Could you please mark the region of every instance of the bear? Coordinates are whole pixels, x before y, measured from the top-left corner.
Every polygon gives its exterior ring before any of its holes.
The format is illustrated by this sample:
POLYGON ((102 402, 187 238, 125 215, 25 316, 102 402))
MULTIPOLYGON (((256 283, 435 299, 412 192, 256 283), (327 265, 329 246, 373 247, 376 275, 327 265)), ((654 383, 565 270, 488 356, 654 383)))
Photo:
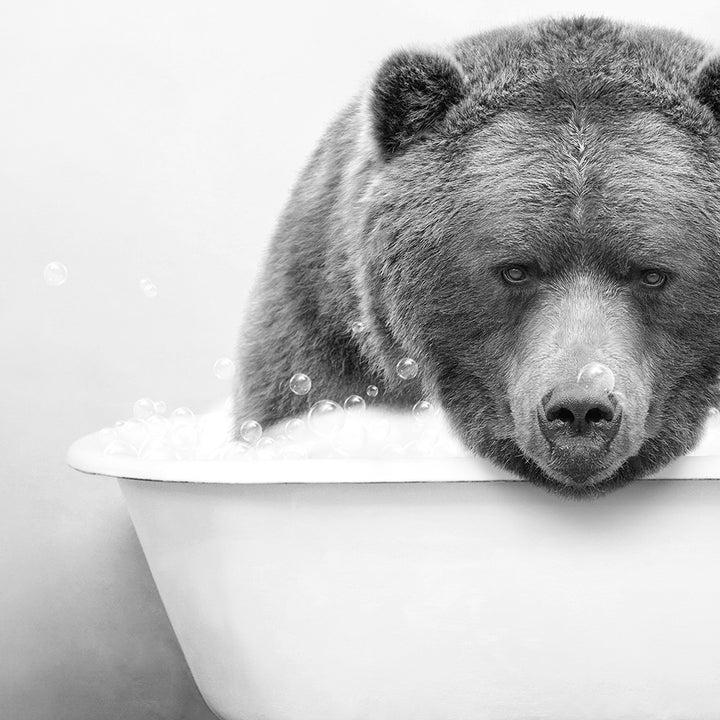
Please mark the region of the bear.
POLYGON ((674 30, 619 23, 603 17, 577 17, 541 20, 481 33, 439 47, 398 49, 385 59, 324 133, 290 194, 251 295, 238 346, 238 378, 234 393, 235 436, 249 417, 266 425, 306 411, 310 400, 287 391, 289 378, 299 371, 312 378, 312 397, 338 400, 378 385, 378 403, 406 411, 423 397, 440 407, 466 450, 547 489, 569 497, 595 497, 651 473, 695 446, 708 412, 720 399, 720 61, 707 44, 674 30), (418 376, 408 381, 397 375, 398 362, 409 357, 417 363, 418 376), (610 383, 577 382, 583 367, 596 368, 610 383))

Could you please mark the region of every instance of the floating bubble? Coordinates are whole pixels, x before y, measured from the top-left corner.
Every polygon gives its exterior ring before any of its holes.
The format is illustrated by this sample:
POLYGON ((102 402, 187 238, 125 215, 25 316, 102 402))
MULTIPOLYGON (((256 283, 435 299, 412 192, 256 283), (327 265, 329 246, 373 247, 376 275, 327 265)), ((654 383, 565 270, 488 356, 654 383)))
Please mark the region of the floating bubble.
POLYGON ((232 378, 235 373, 235 363, 230 358, 222 357, 215 362, 213 369, 215 376, 219 379, 224 380, 232 378))
POLYGON ((708 411, 707 416, 707 421, 712 424, 716 425, 720 424, 720 411, 717 407, 713 407, 708 411))
POLYGON ((136 457, 137 455, 137 449, 130 443, 124 440, 116 439, 107 445, 104 449, 104 454, 109 455, 129 456, 136 457))
POLYGON ((273 459, 277 454, 276 441, 270 437, 261 437, 257 442, 255 449, 256 458, 263 460, 273 459))
POLYGON ((614 388, 615 380, 613 372, 608 367, 601 363, 597 362, 590 362, 582 367, 577 376, 577 384, 585 388, 598 388, 610 393, 614 388))
POLYGON ((305 422, 299 418, 292 418, 285 423, 284 428, 284 432, 288 439, 292 441, 300 440, 305 436, 306 428, 305 422))
POLYGON ((396 366, 396 373, 401 379, 406 380, 414 379, 418 375, 419 369, 416 361, 411 358, 406 357, 401 359, 396 366))
POLYGON ((312 430, 318 435, 325 437, 330 437, 337 433, 344 426, 345 418, 343 408, 332 400, 325 399, 317 402, 312 406, 308 414, 308 424, 312 430))
POLYGON ((344 400, 343 406, 346 411, 350 413, 356 413, 364 411, 366 408, 366 404, 364 399, 358 395, 351 395, 344 400))
POLYGON ((291 391, 295 394, 301 396, 308 394, 312 386, 312 382, 309 376, 303 373, 295 373, 291 378, 289 384, 291 391))
POLYGON ((43 276, 47 285, 52 286, 59 286, 65 283, 67 279, 68 273, 67 267, 61 262, 54 261, 49 263, 45 266, 43 276))
POLYGON ((263 430, 261 424, 254 420, 247 420, 241 425, 240 434, 241 438, 252 445, 255 445, 261 438, 263 430))
POLYGON ((153 460, 168 460, 175 459, 175 450, 171 444, 164 438, 150 438, 142 447, 139 454, 140 459, 153 460))
POLYGON ((193 411, 187 407, 178 407, 172 412, 170 417, 171 421, 174 426, 191 423, 195 422, 195 417, 193 411))
POLYGON ((164 415, 167 410, 167 404, 163 400, 159 401, 155 401, 154 406, 155 414, 160 415, 164 415))
POLYGON ((366 393, 369 397, 374 398, 378 395, 379 391, 378 387, 374 385, 369 385, 366 389, 366 393))
POLYGON ((150 278, 144 278, 139 281, 139 285, 141 290, 145 296, 151 299, 157 297, 158 293, 157 288, 150 278))
POLYGON ((353 335, 357 335, 365 331, 365 324, 361 321, 356 321, 351 324, 351 331, 353 335))
POLYGON ((433 405, 429 401, 425 400, 419 400, 413 407, 412 412, 414 416, 419 419, 423 419, 429 416, 434 410, 433 405))
POLYGON ((145 420, 151 417, 155 414, 155 404, 150 398, 141 398, 134 403, 133 408, 133 417, 139 420, 145 420))

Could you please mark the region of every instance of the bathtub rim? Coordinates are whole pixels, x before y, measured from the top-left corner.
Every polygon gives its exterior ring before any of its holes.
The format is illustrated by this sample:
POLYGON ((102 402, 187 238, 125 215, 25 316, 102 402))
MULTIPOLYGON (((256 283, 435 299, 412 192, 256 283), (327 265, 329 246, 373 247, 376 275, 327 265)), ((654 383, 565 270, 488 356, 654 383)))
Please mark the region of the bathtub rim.
MULTIPOLYGON (((452 482, 528 482, 484 459, 456 457, 420 458, 358 458, 219 460, 150 460, 127 456, 105 455, 98 431, 84 436, 73 442, 67 452, 66 461, 69 466, 86 474, 154 482, 255 485, 284 484, 314 484, 452 482), (245 467, 247 472, 240 472, 245 467)), ((655 473, 644 478, 648 480, 720 480, 720 457, 713 455, 688 455, 674 461, 655 473)))

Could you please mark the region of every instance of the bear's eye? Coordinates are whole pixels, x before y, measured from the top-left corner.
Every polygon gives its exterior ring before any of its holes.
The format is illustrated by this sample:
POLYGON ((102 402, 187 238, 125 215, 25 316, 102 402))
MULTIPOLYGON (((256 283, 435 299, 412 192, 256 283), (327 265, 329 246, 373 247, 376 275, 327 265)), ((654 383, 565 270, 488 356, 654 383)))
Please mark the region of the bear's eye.
POLYGON ((667 279, 667 275, 659 271, 653 270, 648 270, 643 273, 642 278, 642 284, 648 287, 658 288, 665 284, 667 279))
POLYGON ((516 284, 524 282, 527 279, 528 275, 524 268, 517 266, 512 266, 504 269, 502 272, 502 276, 505 281, 511 284, 516 284))

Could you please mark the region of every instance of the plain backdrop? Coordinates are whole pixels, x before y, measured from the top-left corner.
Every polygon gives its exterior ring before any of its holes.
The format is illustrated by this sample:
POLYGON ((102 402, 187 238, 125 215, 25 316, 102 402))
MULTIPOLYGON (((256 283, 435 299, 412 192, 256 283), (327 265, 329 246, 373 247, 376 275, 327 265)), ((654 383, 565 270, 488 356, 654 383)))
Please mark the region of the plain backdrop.
POLYGON ((227 396, 230 385, 212 374, 216 358, 233 354, 240 317, 267 242, 293 182, 326 126, 388 52, 396 48, 438 43, 501 25, 546 15, 590 14, 683 29, 714 43, 720 39, 720 5, 708 2, 493 2, 369 0, 351 3, 311 0, 301 3, 156 0, 28 2, 0 7, 0 339, 0 380, 2 389, 0 539, 0 717, 16 720, 195 719, 211 717, 196 689, 166 617, 115 482, 79 474, 64 465, 65 450, 75 438, 130 415, 133 402, 143 395, 202 410, 227 396), (63 261, 70 274, 61 288, 45 285, 42 269, 51 261, 63 261), (145 298, 138 284, 146 276, 159 288, 156 299, 145 298))

